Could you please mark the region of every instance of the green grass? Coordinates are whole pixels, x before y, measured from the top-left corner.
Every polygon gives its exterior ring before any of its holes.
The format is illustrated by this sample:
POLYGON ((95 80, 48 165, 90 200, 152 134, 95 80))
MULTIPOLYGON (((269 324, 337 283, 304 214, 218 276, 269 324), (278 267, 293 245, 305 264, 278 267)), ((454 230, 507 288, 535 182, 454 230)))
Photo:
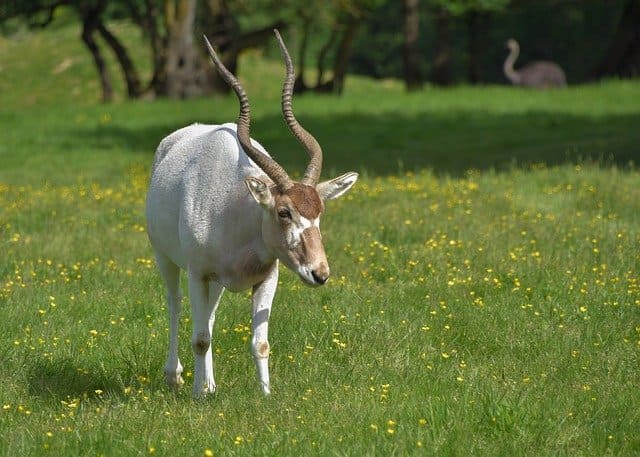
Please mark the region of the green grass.
MULTIPOLYGON (((398 82, 349 78, 343 98, 304 96, 294 101, 300 119, 323 143, 327 175, 355 169, 364 175, 349 195, 329 205, 322 229, 334 276, 326 287, 310 290, 283 269, 270 327, 272 396, 262 398, 249 352, 250 308, 248 294, 226 294, 218 314, 214 337, 218 394, 202 402, 191 400, 188 388, 176 395, 164 386, 162 372, 168 336, 164 294, 144 231, 143 202, 153 150, 163 135, 189 122, 220 122, 234 119, 237 107, 233 98, 98 104, 90 60, 79 44, 77 28, 67 27, 0 41, 0 363, 0 455, 204 455, 207 449, 218 455, 637 455, 640 451, 640 274, 640 212, 640 175, 633 164, 640 156, 640 84, 614 81, 551 92, 534 92, 505 87, 434 89, 406 95, 398 82), (50 68, 69 57, 74 65, 54 76, 50 68)), ((257 70, 244 78, 255 109, 253 134, 290 170, 302 170, 304 155, 283 126, 278 111, 280 66, 255 54, 244 56, 240 66, 257 70)), ((192 370, 188 300, 181 324, 181 356, 187 372, 192 370)), ((119 30, 134 41, 135 35, 123 24, 119 30)))

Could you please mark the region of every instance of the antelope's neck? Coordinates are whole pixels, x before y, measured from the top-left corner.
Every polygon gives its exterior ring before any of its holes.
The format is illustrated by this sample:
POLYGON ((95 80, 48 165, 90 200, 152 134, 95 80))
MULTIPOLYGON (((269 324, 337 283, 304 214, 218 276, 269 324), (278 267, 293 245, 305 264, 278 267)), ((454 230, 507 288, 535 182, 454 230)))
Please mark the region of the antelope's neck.
POLYGON ((263 281, 267 277, 277 259, 262 246, 256 246, 254 243, 240 248, 220 272, 215 279, 231 291, 238 291, 245 290, 263 281))

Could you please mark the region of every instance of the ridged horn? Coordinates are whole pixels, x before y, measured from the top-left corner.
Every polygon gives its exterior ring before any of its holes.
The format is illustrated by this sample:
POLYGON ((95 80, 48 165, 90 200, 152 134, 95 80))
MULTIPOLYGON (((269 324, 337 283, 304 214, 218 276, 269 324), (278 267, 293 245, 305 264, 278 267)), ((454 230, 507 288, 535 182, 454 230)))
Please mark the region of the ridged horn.
POLYGON ((282 97, 282 112, 285 120, 290 130, 307 151, 310 157, 310 161, 305 172, 301 182, 305 184, 314 186, 318 183, 322 167, 322 150, 316 139, 305 129, 299 124, 294 115, 292 107, 292 95, 295 78, 295 74, 292 60, 281 36, 278 30, 274 29, 275 35, 279 44, 286 68, 286 76, 283 84, 282 97))
POLYGON ((225 81, 234 91, 238 99, 240 106, 237 122, 237 137, 244 151, 255 163, 261 169, 272 179, 277 186, 283 190, 290 188, 293 184, 286 171, 273 159, 260 151, 251 144, 250 135, 250 107, 247 95, 237 79, 223 64, 206 36, 207 35, 203 35, 204 41, 211 59, 215 67, 221 76, 225 81))

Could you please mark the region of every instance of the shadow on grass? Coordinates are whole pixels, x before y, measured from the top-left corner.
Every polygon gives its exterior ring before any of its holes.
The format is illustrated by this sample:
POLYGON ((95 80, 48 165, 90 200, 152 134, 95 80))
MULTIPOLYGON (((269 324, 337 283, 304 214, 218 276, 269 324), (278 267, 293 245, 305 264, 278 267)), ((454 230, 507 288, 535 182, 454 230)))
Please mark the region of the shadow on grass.
POLYGON ((42 360, 35 363, 29 371, 29 392, 35 396, 51 396, 61 400, 86 396, 92 397, 97 395, 96 391, 100 391, 114 395, 123 395, 124 382, 119 377, 106 373, 89 372, 86 368, 80 367, 71 360, 58 360, 54 362, 42 360))
MULTIPOLYGON (((146 371, 142 374, 136 374, 123 358, 116 356, 119 362, 118 368, 108 368, 100 364, 81 366, 74 360, 68 359, 51 361, 47 360, 40 360, 34 363, 28 371, 28 379, 29 393, 34 396, 41 397, 49 397, 59 400, 66 400, 72 398, 91 398, 106 397, 124 399, 129 397, 130 389, 138 390, 143 387, 145 391, 165 390, 164 378, 160 376, 150 376, 146 371)), ((163 373, 160 368, 155 366, 150 368, 155 373, 163 373)), ((146 360, 147 364, 152 363, 146 360)))
MULTIPOLYGON (((372 176, 424 169, 431 169, 437 174, 459 175, 470 169, 502 169, 535 163, 551 165, 588 160, 624 166, 640 161, 640 114, 595 117, 540 111, 509 115, 475 111, 448 111, 444 113, 421 112, 408 115, 398 111, 381 114, 354 113, 325 116, 305 115, 301 121, 317 138, 322 145, 325 155, 325 176, 350 170, 365 172, 372 176)), ((75 131, 71 134, 85 146, 97 151, 107 151, 116 147, 134 153, 148 154, 150 164, 155 148, 162 138, 174 130, 189 124, 178 119, 174 125, 128 125, 114 123, 75 131)), ((294 175, 304 170, 306 155, 283 124, 281 117, 274 115, 253 120, 252 133, 282 165, 294 175)))

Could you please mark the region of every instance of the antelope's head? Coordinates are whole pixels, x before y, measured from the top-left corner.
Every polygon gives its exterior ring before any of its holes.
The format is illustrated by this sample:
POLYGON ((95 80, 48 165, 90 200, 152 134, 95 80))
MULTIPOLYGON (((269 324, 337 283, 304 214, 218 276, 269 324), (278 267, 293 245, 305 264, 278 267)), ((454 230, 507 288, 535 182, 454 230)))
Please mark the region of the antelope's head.
POLYGON ((292 95, 295 76, 292 61, 280 34, 274 30, 285 62, 286 74, 282 92, 282 112, 289 129, 308 152, 310 160, 301 181, 293 181, 284 169, 273 159, 260 151, 251 144, 249 129, 250 123, 250 107, 247 96, 239 82, 223 65, 205 36, 205 42, 213 63, 225 81, 232 87, 240 103, 240 110, 237 123, 237 137, 244 151, 270 179, 251 177, 245 180, 250 193, 266 214, 263 220, 262 235, 266 245, 289 268, 297 273, 306 284, 316 286, 326 284, 330 271, 320 231, 320 219, 324 211, 324 201, 339 197, 348 191, 357 180, 359 174, 350 172, 328 181, 319 182, 322 165, 322 149, 314 137, 297 122, 292 110, 292 95))

